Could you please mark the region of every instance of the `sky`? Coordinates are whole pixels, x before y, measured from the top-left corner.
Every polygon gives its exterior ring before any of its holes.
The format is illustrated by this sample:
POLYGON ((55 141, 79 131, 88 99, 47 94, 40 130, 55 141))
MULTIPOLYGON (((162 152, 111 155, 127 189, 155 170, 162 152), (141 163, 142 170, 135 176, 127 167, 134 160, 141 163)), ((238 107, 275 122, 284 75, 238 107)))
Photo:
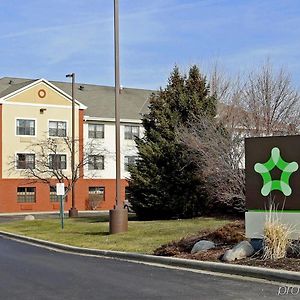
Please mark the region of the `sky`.
MULTIPOLYGON (((128 87, 155 89, 164 86, 173 67, 177 65, 185 72, 190 65, 197 64, 205 74, 215 62, 231 75, 248 72, 258 67, 268 59, 278 68, 283 66, 291 73, 295 86, 300 88, 300 0, 120 0, 120 45, 121 67, 121 85, 128 87)), ((29 78, 45 78, 49 80, 66 81, 65 74, 75 72, 77 82, 105 85, 114 85, 113 21, 113 0, 0 0, 0 58, 0 77, 9 76, 29 78)))

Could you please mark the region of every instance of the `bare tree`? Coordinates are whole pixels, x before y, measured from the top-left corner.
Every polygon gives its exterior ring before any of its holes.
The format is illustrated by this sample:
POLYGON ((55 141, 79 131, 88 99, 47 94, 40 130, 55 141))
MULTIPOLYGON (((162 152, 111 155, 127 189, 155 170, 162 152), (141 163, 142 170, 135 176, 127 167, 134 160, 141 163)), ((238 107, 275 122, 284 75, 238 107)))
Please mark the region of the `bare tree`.
MULTIPOLYGON (((26 154, 18 154, 10 158, 9 167, 9 174, 18 174, 31 183, 39 182, 54 186, 56 182, 65 183, 65 196, 73 189, 77 181, 84 176, 84 169, 87 165, 92 164, 96 165, 95 170, 97 169, 97 159, 95 162, 95 158, 103 156, 106 151, 98 148, 96 143, 92 140, 84 145, 81 150, 79 149, 80 145, 79 140, 75 140, 75 162, 73 176, 71 170, 67 166, 71 165, 72 140, 69 137, 53 138, 44 139, 30 145, 26 150, 26 154), (28 163, 26 155, 35 155, 32 160, 28 163), (24 159, 20 161, 20 156, 24 159), (82 155, 78 154, 82 151, 82 155)), ((94 173, 90 172, 91 176, 94 177, 94 173)), ((95 199, 90 199, 94 202, 95 202, 95 199)))
POLYGON ((216 208, 223 212, 230 212, 239 213, 244 211, 245 207, 244 172, 241 168, 242 159, 241 152, 235 141, 222 125, 209 120, 202 116, 193 122, 190 126, 180 129, 180 134, 182 142, 187 146, 189 150, 190 160, 194 163, 198 165, 199 173, 204 183, 204 187, 207 194, 207 208, 213 210, 216 208))
POLYGON ((230 132, 238 132, 242 136, 259 136, 296 134, 299 130, 300 104, 300 97, 298 91, 293 87, 290 74, 282 68, 277 73, 271 63, 268 61, 256 71, 242 78, 239 74, 235 79, 231 78, 215 64, 211 71, 210 80, 211 93, 217 98, 219 104, 218 109, 218 117, 230 132))
POLYGON ((285 135, 294 134, 298 132, 299 120, 300 112, 299 108, 300 100, 299 94, 292 85, 290 74, 288 73, 282 68, 277 72, 275 72, 271 64, 267 61, 258 72, 252 72, 248 77, 244 91, 241 106, 244 111, 244 121, 242 124, 248 131, 251 136, 285 135))

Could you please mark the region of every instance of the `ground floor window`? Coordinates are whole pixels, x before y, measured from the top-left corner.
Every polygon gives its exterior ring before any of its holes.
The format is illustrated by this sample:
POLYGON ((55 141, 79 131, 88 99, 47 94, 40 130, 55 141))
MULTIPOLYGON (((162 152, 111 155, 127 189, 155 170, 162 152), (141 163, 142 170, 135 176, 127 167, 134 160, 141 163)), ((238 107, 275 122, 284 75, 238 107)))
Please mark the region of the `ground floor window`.
POLYGON ((125 200, 129 200, 130 196, 129 187, 125 187, 125 200))
MULTIPOLYGON (((59 202, 60 200, 60 196, 57 196, 56 191, 56 186, 50 186, 50 202, 59 202)), ((66 197, 65 195, 64 200, 67 201, 67 196, 66 197)), ((65 186, 65 194, 67 189, 65 186)))
POLYGON ((36 188, 34 187, 17 187, 17 202, 22 203, 32 203, 36 202, 36 188))
POLYGON ((89 192, 88 203, 89 209, 91 209, 93 210, 98 208, 101 202, 105 200, 105 188, 100 186, 94 187, 96 186, 91 186, 93 187, 89 187, 89 192))

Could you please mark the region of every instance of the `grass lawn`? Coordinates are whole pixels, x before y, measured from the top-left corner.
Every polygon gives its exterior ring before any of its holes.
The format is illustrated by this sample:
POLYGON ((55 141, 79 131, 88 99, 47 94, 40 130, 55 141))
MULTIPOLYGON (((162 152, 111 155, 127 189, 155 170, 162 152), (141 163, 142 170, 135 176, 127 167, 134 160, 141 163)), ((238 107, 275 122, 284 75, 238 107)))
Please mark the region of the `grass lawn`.
POLYGON ((60 227, 60 219, 52 219, 28 221, 16 221, 0 224, 0 230, 11 232, 37 238, 75 246, 107 250, 123 251, 145 253, 151 254, 158 247, 163 244, 197 232, 204 229, 215 229, 229 222, 228 220, 211 218, 199 218, 183 220, 151 221, 139 221, 129 220, 129 232, 110 235, 108 234, 109 226, 108 217, 104 216, 90 217, 72 219, 66 219, 64 231, 60 227))

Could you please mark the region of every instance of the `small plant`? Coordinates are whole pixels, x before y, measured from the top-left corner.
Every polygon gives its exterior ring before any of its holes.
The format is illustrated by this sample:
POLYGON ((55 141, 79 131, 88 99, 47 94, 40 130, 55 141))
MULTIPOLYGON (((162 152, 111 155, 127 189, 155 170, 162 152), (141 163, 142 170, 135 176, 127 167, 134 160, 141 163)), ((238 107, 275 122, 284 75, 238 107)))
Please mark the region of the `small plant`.
POLYGON ((269 211, 267 215, 266 220, 264 227, 263 246, 263 259, 268 259, 275 260, 286 257, 288 248, 292 245, 292 241, 290 237, 293 231, 291 226, 288 225, 281 222, 280 218, 279 218, 277 210, 274 204, 271 204, 269 211))
POLYGON ((88 209, 95 210, 98 208, 103 200, 103 198, 99 195, 95 194, 91 194, 90 196, 89 194, 88 203, 88 209))

